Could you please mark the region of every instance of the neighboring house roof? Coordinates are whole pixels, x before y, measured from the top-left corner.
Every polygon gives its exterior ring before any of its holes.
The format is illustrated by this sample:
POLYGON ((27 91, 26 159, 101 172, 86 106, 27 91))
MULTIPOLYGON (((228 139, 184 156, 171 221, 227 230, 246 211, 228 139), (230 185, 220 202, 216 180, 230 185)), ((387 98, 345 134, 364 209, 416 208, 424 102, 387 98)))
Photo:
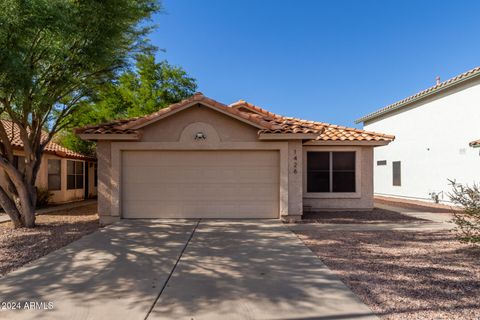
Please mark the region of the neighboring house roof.
POLYGON ((372 113, 366 115, 356 120, 355 123, 365 122, 366 121, 371 120, 388 113, 399 109, 419 100, 435 94, 437 94, 453 86, 474 78, 480 77, 480 66, 470 70, 445 81, 439 83, 429 88, 419 92, 402 100, 386 106, 372 113))
MULTIPOLYGON (((78 153, 64 147, 54 142, 50 141, 45 148, 45 152, 56 155, 60 157, 87 160, 92 160, 96 158, 78 153)), ((1 121, 5 129, 13 147, 17 149, 23 149, 23 143, 20 137, 20 132, 18 126, 9 120, 2 119, 1 121)), ((48 134, 44 131, 41 135, 45 136, 48 134)))
POLYGON ((228 106, 207 97, 200 93, 197 93, 189 98, 153 113, 145 116, 129 119, 116 120, 108 123, 76 129, 75 133, 86 135, 137 134, 140 128, 152 122, 165 117, 192 105, 200 102, 208 105, 224 113, 249 123, 259 128, 258 134, 294 134, 309 135, 311 139, 315 140, 332 141, 376 141, 389 142, 393 140, 395 136, 372 132, 320 122, 310 121, 278 115, 256 106, 242 100, 234 103, 228 106))
POLYGON ((478 140, 476 140, 469 143, 470 146, 473 147, 480 147, 480 139, 478 140))

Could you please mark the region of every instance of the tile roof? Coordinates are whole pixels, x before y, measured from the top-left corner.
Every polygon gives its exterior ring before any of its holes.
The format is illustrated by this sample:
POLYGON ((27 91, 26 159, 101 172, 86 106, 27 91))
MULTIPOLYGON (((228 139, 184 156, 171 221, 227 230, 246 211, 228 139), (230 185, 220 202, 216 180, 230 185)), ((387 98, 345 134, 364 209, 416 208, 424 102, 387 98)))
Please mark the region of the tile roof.
MULTIPOLYGON (((92 160, 96 157, 89 156, 75 152, 60 145, 52 141, 50 141, 45 148, 46 153, 54 154, 60 157, 66 158, 70 158, 88 160, 92 160)), ((20 134, 18 126, 9 120, 2 119, 1 121, 4 127, 11 142, 13 148, 18 149, 23 148, 23 143, 20 138, 20 134)), ((42 139, 46 138, 47 133, 42 131, 42 139)))
POLYGON ((174 111, 190 105, 197 102, 202 102, 212 106, 224 112, 245 120, 259 127, 259 134, 304 134, 313 135, 311 140, 332 141, 382 141, 389 142, 393 140, 394 136, 324 123, 320 122, 310 121, 278 115, 242 100, 234 103, 228 106, 207 97, 200 93, 196 93, 195 95, 187 99, 151 114, 143 117, 128 119, 118 120, 103 124, 75 129, 76 134, 124 134, 135 133, 138 129, 152 121, 174 111))
POLYGON ((480 139, 478 140, 476 140, 469 143, 470 146, 473 147, 480 147, 480 139))
POLYGON ((460 83, 471 79, 480 76, 480 66, 470 70, 433 86, 417 93, 404 99, 394 103, 386 106, 376 111, 366 115, 356 120, 355 123, 358 123, 373 119, 374 119, 380 116, 398 109, 416 101, 431 95, 436 94, 444 90, 460 83))

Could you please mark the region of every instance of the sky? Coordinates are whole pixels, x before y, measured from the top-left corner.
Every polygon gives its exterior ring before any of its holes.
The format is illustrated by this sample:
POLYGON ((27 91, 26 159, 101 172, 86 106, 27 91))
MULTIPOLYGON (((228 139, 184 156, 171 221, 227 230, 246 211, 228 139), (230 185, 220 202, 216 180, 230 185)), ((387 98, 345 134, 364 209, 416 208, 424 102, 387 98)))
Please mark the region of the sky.
POLYGON ((150 37, 153 44, 161 48, 156 57, 182 67, 197 80, 201 92, 217 101, 227 104, 243 99, 275 113, 305 119, 358 127, 354 122, 357 118, 433 85, 437 76, 444 80, 480 65, 480 1, 380 0, 345 1, 299 0, 294 1, 278 0, 163 0, 163 13, 156 15, 153 20, 157 27, 150 37))

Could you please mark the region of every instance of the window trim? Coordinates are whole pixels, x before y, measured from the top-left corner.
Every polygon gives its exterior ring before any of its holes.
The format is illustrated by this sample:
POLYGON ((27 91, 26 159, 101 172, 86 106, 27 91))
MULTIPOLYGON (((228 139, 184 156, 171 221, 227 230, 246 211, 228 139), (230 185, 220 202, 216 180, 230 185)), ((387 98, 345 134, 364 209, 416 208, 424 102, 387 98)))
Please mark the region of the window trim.
POLYGON ((67 181, 66 182, 66 190, 84 190, 85 188, 85 163, 84 161, 74 160, 67 160, 66 165, 66 177, 67 181), (75 178, 75 187, 73 188, 69 188, 68 181, 68 177, 70 176, 74 176, 75 178), (77 174, 76 171, 76 162, 81 162, 83 167, 82 174, 77 174), (68 162, 70 161, 74 163, 74 174, 69 174, 68 171, 68 162), (77 180, 80 175, 82 178, 82 188, 77 188, 77 180))
MULTIPOLYGON (((362 147, 355 147, 315 146, 304 146, 303 155, 303 175, 303 184, 302 182, 303 190, 303 198, 320 198, 325 199, 348 198, 361 198, 361 179, 362 157, 362 147), (307 152, 355 152, 355 192, 307 192, 307 152)), ((334 183, 331 180, 330 183, 334 183)))
POLYGON ((52 158, 48 158, 47 161, 47 189, 52 192, 57 192, 62 191, 62 185, 63 187, 62 178, 62 170, 63 172, 62 165, 62 159, 52 158), (60 180, 60 184, 59 189, 50 189, 50 185, 49 183, 50 179, 50 175, 56 175, 58 174, 50 174, 49 169, 49 161, 59 161, 59 170, 58 177, 59 175, 60 180))

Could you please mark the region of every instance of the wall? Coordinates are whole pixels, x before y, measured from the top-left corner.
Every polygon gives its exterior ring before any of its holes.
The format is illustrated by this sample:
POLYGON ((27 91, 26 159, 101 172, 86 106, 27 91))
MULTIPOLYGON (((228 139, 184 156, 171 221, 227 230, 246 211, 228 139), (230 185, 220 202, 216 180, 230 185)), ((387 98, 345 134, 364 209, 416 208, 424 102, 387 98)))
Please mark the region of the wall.
POLYGON ((306 211, 346 210, 371 210, 373 206, 373 146, 325 146, 319 145, 317 146, 304 146, 303 161, 304 169, 303 176, 304 180, 303 187, 303 204, 306 211), (356 193, 334 193, 310 194, 306 192, 306 151, 356 151, 356 193))
POLYGON ((480 180, 480 162, 479 149, 469 148, 469 142, 480 138, 480 131, 479 127, 480 119, 480 80, 475 80, 422 101, 396 112, 368 122, 364 125, 366 130, 382 132, 396 135, 395 141, 386 146, 375 148, 374 184, 376 194, 387 195, 429 200, 432 192, 441 193, 441 200, 448 201, 447 193, 451 190, 448 179, 454 179, 462 183, 472 183, 480 180), (401 161, 401 186, 392 186, 392 161, 401 161), (387 166, 376 166, 377 160, 387 160, 387 166))
MULTIPOLYGON (((84 199, 85 182, 84 184, 84 188, 80 189, 73 189, 67 190, 67 159, 59 157, 55 155, 49 154, 44 154, 37 176, 36 183, 37 188, 48 189, 48 159, 56 159, 61 161, 61 190, 51 190, 50 192, 52 195, 50 199, 50 203, 62 203, 80 200, 84 199)), ((96 196, 96 189, 93 185, 93 170, 92 168, 91 179, 91 191, 92 196, 96 196)), ((0 174, 0 179, 2 186, 6 186, 5 178, 3 171, 0 174)), ((18 156, 22 156, 23 152, 19 151, 15 151, 14 155, 18 156)))
POLYGON ((194 106, 186 110, 181 111, 169 117, 162 119, 143 128, 141 141, 124 142, 117 142, 99 141, 97 148, 97 156, 99 167, 98 195, 100 220, 102 224, 108 224, 121 218, 121 151, 126 150, 280 150, 280 215, 284 216, 289 214, 290 204, 296 204, 296 214, 301 214, 301 193, 298 193, 298 199, 289 199, 289 170, 293 169, 289 167, 289 144, 285 141, 258 141, 257 135, 258 129, 207 107, 194 106), (198 141, 194 139, 196 133, 202 131, 208 138, 204 141, 198 141))
POLYGON ((50 203, 62 203, 81 200, 84 199, 84 194, 85 182, 84 184, 84 188, 80 189, 67 189, 67 159, 56 156, 55 155, 45 154, 38 174, 37 181, 37 187, 48 188, 48 159, 57 159, 61 160, 61 190, 56 191, 54 190, 50 191, 52 195, 50 203))

